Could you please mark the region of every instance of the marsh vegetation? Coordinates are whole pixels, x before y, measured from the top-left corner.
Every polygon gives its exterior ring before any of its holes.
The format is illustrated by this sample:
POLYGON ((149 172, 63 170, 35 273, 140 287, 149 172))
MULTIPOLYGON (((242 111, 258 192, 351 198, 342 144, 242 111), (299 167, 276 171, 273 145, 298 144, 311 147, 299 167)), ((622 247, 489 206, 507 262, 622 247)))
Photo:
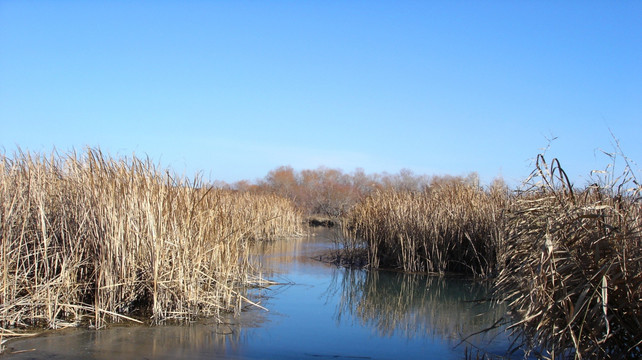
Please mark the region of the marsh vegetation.
POLYGON ((466 273, 481 276, 489 275, 497 271, 498 257, 502 244, 501 228, 503 219, 501 213, 509 200, 507 193, 502 187, 494 187, 487 191, 462 179, 452 179, 451 181, 434 184, 418 191, 386 189, 372 193, 354 206, 344 219, 345 238, 352 241, 347 244, 349 249, 361 247, 363 242, 368 250, 368 259, 371 267, 401 269, 408 272, 449 273, 466 273))
POLYGON ((239 292, 239 288, 261 282, 248 259, 250 242, 276 238, 301 232, 301 217, 289 200, 274 195, 242 193, 211 188, 199 179, 188 180, 176 177, 153 164, 149 159, 131 158, 115 159, 89 148, 85 153, 53 154, 48 155, 20 152, 13 157, 1 156, 0 161, 0 220, 1 248, 0 336, 17 336, 23 330, 36 327, 59 328, 84 324, 98 329, 108 322, 124 321, 157 323, 169 320, 187 320, 203 316, 217 316, 224 312, 238 312, 242 304, 250 301, 239 292))
POLYGON ((595 183, 581 190, 573 188, 559 162, 554 159, 549 166, 543 156, 539 156, 532 176, 527 183, 528 187, 511 203, 506 213, 505 248, 502 252, 502 268, 497 280, 497 292, 515 312, 513 329, 520 335, 522 347, 532 351, 538 356, 554 358, 639 359, 642 355, 642 212, 640 200, 640 186, 628 165, 621 176, 615 177, 609 172, 599 172, 604 175, 595 183))
POLYGON ((595 182, 582 189, 575 189, 557 159, 547 164, 543 155, 539 155, 532 174, 521 189, 512 193, 497 184, 486 189, 457 179, 427 186, 420 191, 401 191, 390 189, 375 191, 358 202, 344 217, 345 255, 364 253, 358 249, 366 249, 369 268, 392 268, 411 272, 460 273, 493 280, 495 284, 495 297, 508 305, 511 315, 507 320, 519 340, 513 346, 539 358, 564 359, 568 358, 635 359, 642 357, 642 212, 640 200, 641 188, 627 160, 623 174, 614 177, 613 170, 595 172, 595 182))
MULTIPOLYGON (((611 161, 605 171, 591 171, 592 182, 582 188, 572 185, 559 161, 555 158, 548 164, 543 154, 537 156, 531 176, 518 189, 510 190, 500 179, 487 187, 480 186, 474 174, 464 177, 418 177, 407 171, 396 175, 333 174, 332 180, 325 180, 348 195, 330 203, 345 205, 333 207, 343 228, 342 252, 325 258, 341 265, 440 274, 456 273, 494 281, 496 298, 509 306, 511 316, 507 320, 519 340, 514 345, 535 357, 548 358, 638 358, 642 356, 642 215, 640 194, 642 190, 629 161, 617 148, 616 152, 606 154, 611 161), (616 160, 625 164, 622 173, 616 173, 616 160)), ((279 168, 263 184, 277 184, 271 188, 293 198, 310 199, 314 196, 291 196, 306 189, 304 178, 287 168, 279 168)))
MULTIPOLYGON (((485 311, 494 317, 505 308, 508 312, 498 325, 509 329, 516 340, 511 349, 532 357, 556 359, 591 358, 636 359, 642 357, 642 230, 641 188, 626 157, 624 173, 616 175, 612 167, 592 174, 595 181, 580 189, 570 183, 558 159, 547 163, 543 155, 538 156, 531 176, 517 190, 510 190, 500 179, 483 187, 474 173, 464 177, 422 177, 405 170, 397 174, 366 174, 360 169, 348 175, 339 170, 323 168, 298 172, 289 167, 276 168, 260 181, 210 185, 201 180, 176 177, 145 159, 134 158, 113 159, 92 148, 85 153, 47 156, 20 152, 11 158, 3 156, 0 163, 0 231, 2 238, 0 325, 3 337, 20 335, 22 330, 37 327, 60 328, 83 324, 99 328, 110 322, 126 321, 160 323, 239 312, 244 304, 255 304, 240 289, 265 283, 249 249, 271 249, 275 243, 256 247, 256 243, 301 233, 304 217, 315 216, 319 224, 336 224, 341 234, 336 239, 341 245, 339 254, 318 258, 335 260, 343 266, 367 268, 371 271, 347 270, 335 290, 342 294, 338 315, 348 313, 377 328, 382 336, 390 331, 430 329, 443 335, 476 330, 477 323, 457 326, 440 318, 440 312, 421 308, 427 301, 441 306, 440 289, 450 286, 435 277, 426 282, 425 274, 465 276, 492 284, 496 306, 485 311), (379 281, 379 268, 420 275, 399 275, 401 290, 379 281), (413 315, 408 319, 393 315, 395 311, 413 315), (384 294, 382 302, 372 294, 384 294)), ((450 300, 442 304, 448 313, 466 313, 450 300)))

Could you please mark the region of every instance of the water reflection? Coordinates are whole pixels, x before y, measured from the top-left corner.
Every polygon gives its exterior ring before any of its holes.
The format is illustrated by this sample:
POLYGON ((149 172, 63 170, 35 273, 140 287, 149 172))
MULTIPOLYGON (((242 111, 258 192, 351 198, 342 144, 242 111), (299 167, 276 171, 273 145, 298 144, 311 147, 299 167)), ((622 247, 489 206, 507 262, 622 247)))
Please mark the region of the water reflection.
POLYGON ((97 331, 89 331, 82 329, 72 329, 49 332, 45 335, 9 343, 6 356, 12 359, 50 359, 54 358, 75 359, 166 359, 187 358, 206 359, 227 359, 242 358, 242 346, 247 340, 247 329, 259 326, 263 319, 255 313, 250 316, 245 315, 240 318, 227 318, 221 324, 204 322, 185 325, 148 327, 138 326, 117 326, 97 331))
MULTIPOLYGON (((340 294, 335 315, 338 322, 347 316, 376 332, 380 336, 402 336, 407 338, 428 337, 438 337, 455 344, 459 343, 464 337, 487 328, 501 318, 505 312, 505 307, 490 301, 485 301, 489 292, 488 286, 465 279, 379 271, 345 270, 334 274, 327 294, 340 294)), ((490 340, 502 330, 497 329, 493 332, 485 333, 469 339, 479 345, 490 340)))
MULTIPOLYGON (((218 326, 214 321, 180 326, 146 327, 121 327, 97 331, 75 330, 9 343, 13 350, 25 352, 7 357, 14 359, 138 359, 142 358, 157 359, 188 358, 193 359, 352 359, 357 358, 380 359, 463 359, 463 347, 453 348, 464 336, 487 327, 503 314, 503 309, 488 302, 475 302, 487 296, 485 285, 458 278, 443 278, 387 272, 348 270, 314 260, 315 255, 334 248, 332 232, 322 232, 309 236, 262 244, 256 250, 255 266, 262 271, 264 277, 282 285, 256 282, 262 286, 248 290, 246 296, 268 308, 269 312, 248 306, 249 311, 242 313, 240 318, 230 318, 218 326)), ((489 343, 483 338, 474 339, 474 343, 492 353, 501 354, 507 348, 506 337, 498 333, 496 341, 489 343)))
POLYGON ((294 237, 289 239, 270 242, 264 242, 255 244, 252 251, 255 255, 252 259, 252 264, 262 273, 265 278, 279 278, 292 272, 300 271, 305 268, 322 266, 328 268, 334 268, 329 264, 323 264, 315 259, 317 256, 335 248, 335 243, 336 231, 329 229, 312 229, 309 233, 303 236, 294 237))

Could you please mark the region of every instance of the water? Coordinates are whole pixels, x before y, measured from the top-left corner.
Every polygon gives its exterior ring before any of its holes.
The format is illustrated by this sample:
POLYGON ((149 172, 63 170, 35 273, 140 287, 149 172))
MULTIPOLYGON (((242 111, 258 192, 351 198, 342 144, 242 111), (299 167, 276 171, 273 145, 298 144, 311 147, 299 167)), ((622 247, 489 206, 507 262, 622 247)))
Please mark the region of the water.
MULTIPOLYGON (((76 329, 53 332, 35 338, 15 340, 8 343, 7 359, 227 359, 463 359, 465 345, 458 345, 465 336, 488 327, 503 315, 504 310, 489 303, 474 301, 485 297, 487 290, 484 285, 460 278, 441 278, 399 273, 341 269, 310 258, 332 248, 331 235, 325 230, 318 234, 305 238, 272 243, 263 247, 261 256, 256 258, 268 278, 283 284, 252 292, 251 297, 261 300, 261 305, 269 308, 269 313, 257 308, 243 313, 240 318, 230 318, 220 325, 207 321, 181 326, 143 327, 115 327, 98 331, 76 329)), ((497 330, 467 339, 469 343, 491 353, 503 354, 508 346, 508 339, 503 332, 497 330)))

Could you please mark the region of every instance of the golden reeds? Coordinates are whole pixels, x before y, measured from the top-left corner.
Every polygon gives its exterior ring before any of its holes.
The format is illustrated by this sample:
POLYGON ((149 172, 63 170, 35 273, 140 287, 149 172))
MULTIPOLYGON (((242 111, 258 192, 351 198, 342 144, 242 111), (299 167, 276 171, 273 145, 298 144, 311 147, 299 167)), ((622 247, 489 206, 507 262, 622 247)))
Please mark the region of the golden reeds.
POLYGON ((19 151, 14 157, 0 156, 0 331, 5 335, 12 335, 16 329, 38 326, 57 328, 76 325, 83 322, 99 328, 107 321, 151 319, 154 323, 170 319, 187 319, 199 316, 215 316, 224 311, 238 311, 244 299, 237 288, 253 281, 255 274, 248 259, 248 241, 273 238, 300 232, 301 218, 289 201, 277 196, 249 194, 210 188, 200 179, 190 180, 174 177, 167 171, 158 169, 149 159, 130 158, 114 159, 104 155, 98 149, 89 149, 82 155, 53 153, 49 156, 19 151))
POLYGON ((642 211, 639 197, 641 189, 637 182, 631 192, 625 189, 626 180, 618 184, 595 184, 580 192, 574 191, 558 161, 554 160, 550 166, 539 155, 536 170, 529 183, 530 187, 513 203, 507 215, 508 240, 503 260, 506 264, 498 279, 498 295, 508 301, 513 311, 516 323, 513 327, 522 337, 524 347, 545 358, 638 359, 642 356, 642 238, 640 232, 642 224, 642 211))
POLYGON ((628 164, 623 175, 618 177, 607 173, 602 179, 580 191, 574 190, 557 159, 548 165, 540 154, 537 159, 536 169, 525 185, 529 187, 510 197, 503 188, 483 189, 463 181, 452 181, 428 187, 421 192, 410 192, 387 190, 376 192, 358 203, 344 219, 345 245, 347 256, 367 251, 369 266, 376 268, 396 268, 411 272, 461 272, 483 276, 497 276, 497 297, 508 303, 514 323, 512 328, 522 341, 519 345, 525 352, 544 358, 637 359, 642 357, 642 219, 641 188, 628 164))
POLYGON ((457 272, 479 275, 487 275, 495 271, 497 252, 501 247, 499 232, 502 228, 502 219, 501 212, 508 200, 508 195, 503 189, 497 188, 486 190, 463 180, 452 180, 430 186, 419 192, 389 190, 377 191, 353 207, 345 219, 346 237, 357 242, 353 247, 359 247, 359 241, 367 243, 370 266, 375 267, 399 268, 411 272, 419 271, 440 273, 457 272))

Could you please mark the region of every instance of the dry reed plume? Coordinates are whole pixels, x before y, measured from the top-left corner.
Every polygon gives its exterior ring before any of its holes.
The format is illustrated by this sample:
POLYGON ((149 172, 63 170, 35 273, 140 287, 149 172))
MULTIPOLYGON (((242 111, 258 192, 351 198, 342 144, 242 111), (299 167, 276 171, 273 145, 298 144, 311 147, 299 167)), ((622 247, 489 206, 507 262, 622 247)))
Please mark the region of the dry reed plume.
POLYGON ((529 182, 530 186, 512 205, 507 215, 508 245, 503 256, 506 266, 498 277, 498 295, 503 297, 514 311, 514 329, 524 342, 520 345, 539 357, 555 359, 575 358, 580 359, 638 359, 642 357, 642 253, 640 188, 628 167, 622 178, 593 185, 580 192, 574 191, 558 161, 554 159, 549 167, 540 154, 537 160, 537 168, 529 182), (626 190, 625 184, 635 184, 634 189, 626 190))
POLYGON ((218 316, 221 312, 238 311, 246 300, 237 289, 256 280, 254 270, 248 260, 248 242, 300 232, 301 218, 289 201, 277 196, 240 193, 209 188, 199 179, 191 181, 171 176, 167 171, 158 169, 149 159, 113 159, 102 154, 100 150, 89 149, 82 155, 53 153, 49 156, 20 152, 12 158, 0 155, 0 286, 0 337, 15 335, 22 329, 37 326, 57 328, 87 323, 100 328, 105 322, 149 318, 153 323, 171 319, 187 319, 199 316, 218 316))
POLYGON ((367 245, 370 266, 376 268, 398 268, 411 272, 433 272, 437 273, 456 272, 478 275, 488 275, 496 270, 497 255, 501 248, 502 211, 509 198, 504 188, 495 187, 488 191, 462 180, 453 180, 433 185, 419 192, 389 190, 377 191, 354 206, 345 219, 346 238, 356 241, 347 247, 357 251, 362 241, 367 245))

